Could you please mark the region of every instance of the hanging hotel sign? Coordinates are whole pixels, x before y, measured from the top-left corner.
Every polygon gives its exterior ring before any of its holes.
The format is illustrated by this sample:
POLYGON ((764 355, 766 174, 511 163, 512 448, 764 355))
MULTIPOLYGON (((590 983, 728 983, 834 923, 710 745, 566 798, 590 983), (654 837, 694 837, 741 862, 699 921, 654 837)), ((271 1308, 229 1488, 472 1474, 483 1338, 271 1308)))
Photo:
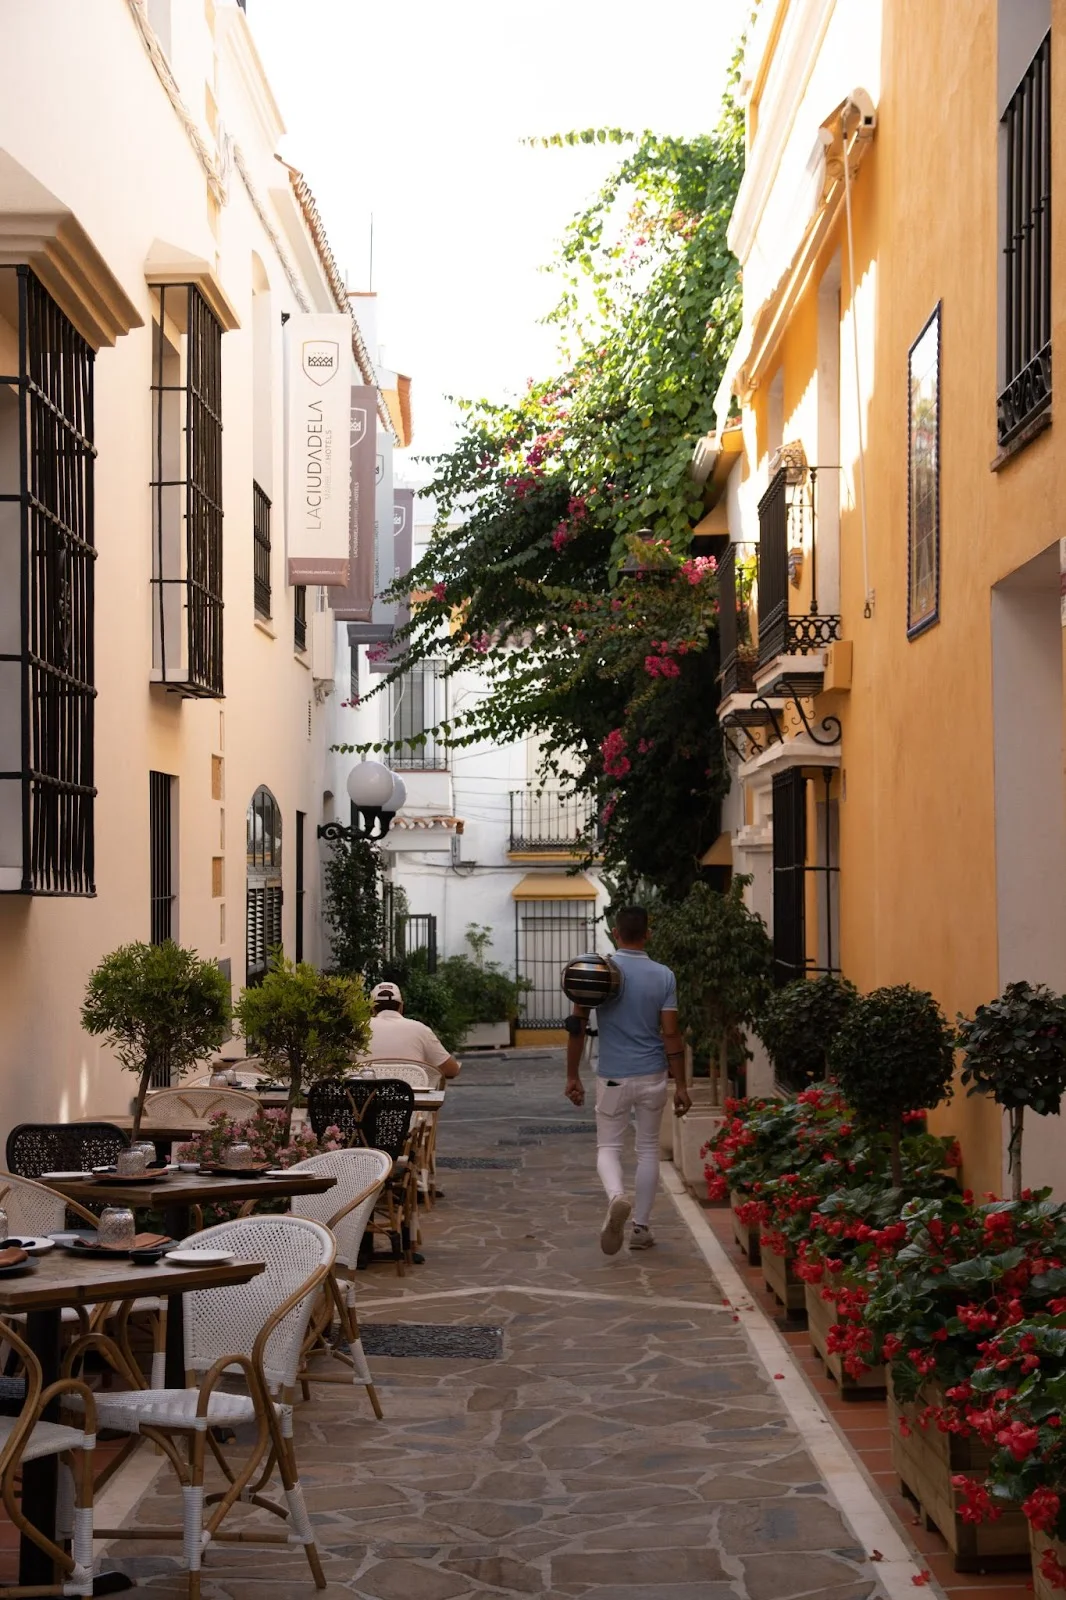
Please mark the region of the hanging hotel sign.
POLYGON ((350 580, 349 401, 351 358, 351 321, 345 314, 292 314, 287 324, 287 536, 288 584, 345 586, 350 580))
POLYGON ((375 490, 377 447, 377 390, 371 386, 351 386, 349 393, 349 450, 351 494, 348 534, 350 560, 347 586, 330 597, 337 620, 353 622, 369 622, 372 614, 375 566, 375 490))

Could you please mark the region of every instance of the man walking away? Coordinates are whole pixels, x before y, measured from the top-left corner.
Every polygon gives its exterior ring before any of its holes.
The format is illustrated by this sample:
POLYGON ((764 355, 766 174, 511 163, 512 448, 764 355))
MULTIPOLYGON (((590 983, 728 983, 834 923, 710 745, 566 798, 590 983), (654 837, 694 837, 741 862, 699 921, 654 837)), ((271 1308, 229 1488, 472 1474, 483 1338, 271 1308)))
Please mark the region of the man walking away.
MULTIPOLYGON (((678 1028, 676 982, 672 970, 650 959, 645 949, 650 927, 645 908, 631 905, 618 911, 613 931, 615 959, 624 979, 619 997, 597 1009, 599 1052, 596 1077, 597 1170, 608 1197, 607 1215, 600 1233, 601 1250, 610 1256, 620 1251, 626 1222, 633 1212, 630 1249, 647 1249, 655 1243, 648 1224, 658 1185, 660 1126, 672 1076, 675 1115, 683 1115, 692 1105, 685 1081, 684 1047, 678 1028), (626 1197, 622 1169, 623 1140, 630 1121, 634 1121, 637 1159, 634 1204, 626 1197)), ((566 1097, 577 1106, 584 1104, 584 1089, 579 1075, 590 1009, 576 1004, 568 1025, 566 1097)))

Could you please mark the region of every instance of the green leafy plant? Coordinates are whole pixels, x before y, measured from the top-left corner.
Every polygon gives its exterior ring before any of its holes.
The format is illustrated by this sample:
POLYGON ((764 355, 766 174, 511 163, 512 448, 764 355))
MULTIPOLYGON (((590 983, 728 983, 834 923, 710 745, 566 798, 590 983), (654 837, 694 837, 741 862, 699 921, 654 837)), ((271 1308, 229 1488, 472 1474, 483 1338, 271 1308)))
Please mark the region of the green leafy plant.
POLYGON ((965 1055, 960 1078, 969 1095, 985 1093, 1008 1112, 1010 1130, 1008 1154, 1015 1200, 1021 1198, 1023 1121, 1026 1108, 1039 1115, 1059 1114, 1066 1085, 1066 996, 1055 994, 1047 986, 1018 982, 1009 985, 998 999, 977 1008, 973 1018, 960 1017, 956 1042, 965 1055))
POLYGON ((427 970, 425 951, 416 951, 403 970, 403 976, 395 981, 401 982, 404 1004, 404 1014, 421 1022, 431 1029, 448 1051, 454 1053, 460 1046, 469 1026, 469 1016, 459 1002, 449 983, 440 971, 431 975, 427 970))
MULTIPOLYGON (((771 990, 773 953, 770 939, 762 920, 745 906, 742 894, 750 879, 738 875, 724 895, 704 883, 696 883, 680 903, 660 907, 654 920, 649 948, 654 957, 673 969, 677 980, 679 1020, 693 1050, 723 1064, 729 1051, 745 1052, 741 1031, 752 1025, 765 1006, 771 990)), ((724 1085, 719 1080, 718 1099, 724 1085)))
POLYGON ((526 980, 512 978, 498 963, 486 960, 486 953, 491 937, 491 929, 471 923, 465 937, 473 952, 472 957, 460 955, 447 958, 439 964, 439 974, 451 991, 457 1009, 465 1018, 467 1026, 513 1021, 518 1014, 520 996, 525 989, 532 987, 526 980))
POLYGON ((898 1189, 903 1183, 900 1143, 905 1113, 931 1108, 950 1094, 953 1068, 953 1034, 933 996, 908 985, 879 988, 855 1000, 843 1018, 829 1052, 829 1068, 858 1117, 875 1127, 886 1127, 890 1137, 892 1182, 898 1189))
POLYGON ((92 1035, 104 1036, 125 1068, 139 1076, 133 1114, 133 1139, 138 1138, 146 1093, 153 1078, 167 1084, 222 1045, 231 1036, 232 1008, 230 985, 217 964, 169 940, 160 944, 130 943, 111 952, 90 975, 81 1015, 84 1028, 92 1035))
POLYGON ((351 976, 360 975, 370 984, 378 981, 381 975, 386 930, 382 894, 382 862, 380 852, 368 840, 357 839, 350 841, 338 841, 332 845, 324 864, 323 916, 329 930, 334 966, 338 972, 351 976))
POLYGON ((815 979, 799 979, 772 993, 758 1017, 757 1030, 773 1062, 779 1078, 796 1090, 826 1078, 828 1050, 859 993, 853 985, 837 975, 825 974, 815 979))
POLYGON ((293 964, 280 950, 272 952, 270 969, 259 986, 244 989, 235 1011, 245 1036, 254 1040, 265 1078, 288 1085, 288 1097, 284 1113, 286 1134, 291 1126, 292 1111, 304 1087, 318 1080, 342 1074, 350 1061, 368 1048, 371 1005, 361 980, 322 973, 306 963, 293 964))

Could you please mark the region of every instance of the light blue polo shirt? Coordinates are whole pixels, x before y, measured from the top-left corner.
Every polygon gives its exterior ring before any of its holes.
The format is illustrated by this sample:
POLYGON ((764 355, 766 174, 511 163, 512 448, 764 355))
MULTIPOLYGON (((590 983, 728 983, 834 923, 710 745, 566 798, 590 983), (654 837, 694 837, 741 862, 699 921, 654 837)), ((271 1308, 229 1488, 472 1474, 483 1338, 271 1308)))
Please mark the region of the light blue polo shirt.
POLYGON ((676 980, 670 968, 653 961, 644 951, 618 949, 612 955, 622 972, 624 980, 621 996, 596 1011, 596 1021, 599 1037, 598 1077, 616 1079, 665 1073, 668 1060, 660 1027, 660 1012, 677 1008, 676 980))

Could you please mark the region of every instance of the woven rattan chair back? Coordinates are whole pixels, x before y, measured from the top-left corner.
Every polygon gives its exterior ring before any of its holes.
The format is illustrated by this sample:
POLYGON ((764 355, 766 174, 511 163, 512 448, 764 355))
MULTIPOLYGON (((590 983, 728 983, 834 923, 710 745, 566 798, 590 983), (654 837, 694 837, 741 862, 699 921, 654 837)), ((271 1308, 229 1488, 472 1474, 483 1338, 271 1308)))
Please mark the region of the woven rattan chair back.
POLYGON ((346 1145, 354 1147, 362 1146, 383 1151, 396 1160, 403 1152, 407 1142, 414 1106, 414 1091, 410 1085, 397 1079, 382 1080, 352 1078, 344 1080, 324 1080, 312 1085, 308 1093, 308 1119, 315 1134, 321 1138, 330 1127, 337 1128, 346 1145))
POLYGON ((235 1120, 246 1121, 258 1114, 259 1103, 255 1096, 232 1088, 206 1088, 188 1087, 161 1090, 151 1097, 146 1108, 148 1120, 180 1126, 191 1125, 222 1113, 235 1120))
MULTIPOLYGON (((253 1093, 257 1084, 263 1081, 263 1073, 255 1067, 238 1066, 231 1067, 226 1063, 221 1064, 234 1073, 237 1082, 228 1087, 242 1092, 253 1093)), ((212 1072, 207 1072, 185 1081, 180 1087, 183 1092, 189 1089, 206 1089, 214 1087, 217 1091, 226 1086, 211 1086, 212 1072)))
POLYGON ((265 1262, 265 1271, 242 1285, 186 1293, 183 1298, 185 1364, 188 1371, 204 1374, 225 1354, 243 1354, 253 1359, 257 1342, 268 1328, 262 1351, 262 1370, 271 1391, 293 1387, 300 1354, 312 1308, 315 1291, 335 1258, 335 1241, 329 1230, 318 1221, 290 1216, 253 1216, 217 1225, 184 1239, 183 1248, 226 1249, 239 1259, 265 1262))
POLYGON ((292 1215, 312 1218, 330 1228, 337 1242, 337 1260, 340 1266, 355 1270, 364 1233, 382 1186, 392 1170, 392 1158, 382 1150, 361 1148, 319 1154, 295 1165, 290 1171, 329 1174, 338 1180, 333 1188, 322 1193, 293 1196, 291 1206, 292 1215))
POLYGON ((106 1122, 64 1124, 21 1123, 10 1132, 6 1143, 6 1169, 14 1175, 35 1179, 47 1172, 89 1170, 93 1167, 113 1164, 119 1151, 129 1144, 128 1136, 118 1127, 106 1122))
POLYGON ((38 1182, 0 1171, 0 1207, 7 1215, 11 1235, 44 1237, 65 1227, 68 1210, 73 1210, 83 1221, 89 1219, 95 1227, 95 1219, 81 1207, 66 1199, 56 1191, 38 1182))
POLYGON ((437 1076, 435 1071, 431 1072, 424 1064, 402 1059, 375 1059, 359 1067, 359 1075, 379 1080, 394 1079, 409 1083, 414 1089, 426 1089, 437 1086, 432 1080, 437 1076))

